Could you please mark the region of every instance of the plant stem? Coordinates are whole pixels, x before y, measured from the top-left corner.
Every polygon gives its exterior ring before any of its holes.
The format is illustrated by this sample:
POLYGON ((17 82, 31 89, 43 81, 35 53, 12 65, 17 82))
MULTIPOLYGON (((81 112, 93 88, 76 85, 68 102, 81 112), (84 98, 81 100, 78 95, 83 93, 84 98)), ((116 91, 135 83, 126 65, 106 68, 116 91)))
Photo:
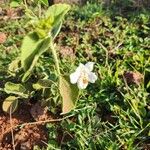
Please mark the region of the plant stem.
POLYGON ((59 62, 55 48, 53 43, 51 43, 51 48, 53 56, 55 63, 56 69, 59 76, 60 76, 61 72, 60 74, 59 62))
POLYGON ((104 51, 105 49, 106 56, 105 65, 108 66, 108 51, 106 47, 100 42, 99 43, 100 47, 101 45, 101 49, 102 47, 104 51))
POLYGON ((13 130, 12 126, 13 128, 12 117, 12 105, 10 108, 10 119, 11 131, 12 140, 13 150, 15 150, 15 145, 14 136, 13 130))

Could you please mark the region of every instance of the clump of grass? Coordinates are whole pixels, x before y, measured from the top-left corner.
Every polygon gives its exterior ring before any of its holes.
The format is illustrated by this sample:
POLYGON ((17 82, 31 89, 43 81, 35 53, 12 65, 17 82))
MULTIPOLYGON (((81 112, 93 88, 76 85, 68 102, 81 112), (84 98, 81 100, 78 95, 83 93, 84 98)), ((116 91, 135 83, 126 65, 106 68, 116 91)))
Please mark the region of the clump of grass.
MULTIPOLYGON (((111 17, 104 13, 98 11, 99 7, 95 9, 96 5, 89 4, 81 9, 85 9, 85 17, 84 13, 79 11, 75 13, 76 18, 71 12, 72 16, 68 16, 68 19, 63 27, 63 31, 60 35, 62 41, 58 40, 60 45, 71 47, 73 45, 74 52, 76 56, 77 62, 94 61, 96 62, 96 70, 98 73, 99 79, 96 84, 88 87, 87 91, 85 91, 79 100, 77 109, 73 113, 75 114, 74 118, 63 122, 54 129, 59 128, 63 131, 61 141, 54 144, 50 141, 49 145, 62 149, 67 149, 71 148, 76 149, 133 149, 140 149, 146 147, 149 135, 148 131, 149 123, 148 124, 149 113, 148 102, 149 104, 148 96, 149 94, 144 82, 145 74, 149 67, 149 53, 148 34, 149 30, 148 23, 149 18, 147 13, 144 12, 135 16, 133 20, 121 17, 111 17), (140 73, 141 75, 140 83, 134 82, 128 84, 125 74, 126 71, 131 71, 136 74, 140 73), (93 7, 92 10, 93 10, 92 14, 96 13, 96 15, 92 15, 88 13, 89 7, 93 7), (66 32, 68 38, 62 38, 66 32), (74 21, 78 24, 79 25, 74 25, 74 21), (142 31, 140 28, 144 27, 142 31), (75 34, 75 37, 71 36, 75 34)), ((66 69, 65 60, 62 60, 62 68, 66 69)), ((56 132, 54 135, 59 136, 60 132, 56 132)))

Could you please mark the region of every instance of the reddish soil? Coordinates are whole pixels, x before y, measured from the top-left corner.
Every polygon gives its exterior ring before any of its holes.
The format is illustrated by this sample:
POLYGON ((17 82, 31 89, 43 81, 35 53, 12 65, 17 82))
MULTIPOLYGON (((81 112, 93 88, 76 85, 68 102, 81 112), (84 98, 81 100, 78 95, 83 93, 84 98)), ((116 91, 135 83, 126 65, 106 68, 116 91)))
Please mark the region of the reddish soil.
POLYGON ((143 82, 144 77, 143 76, 141 73, 137 72, 130 71, 126 71, 125 73, 124 71, 124 76, 125 78, 127 83, 130 84, 134 83, 138 85, 142 82, 143 82))
POLYGON ((39 124, 25 125, 22 127, 16 127, 24 123, 30 123, 36 121, 42 121, 50 118, 47 113, 47 110, 43 108, 38 104, 37 104, 33 106, 29 104, 21 104, 18 109, 12 116, 11 119, 9 114, 5 114, 0 108, 0 150, 12 150, 14 145, 15 149, 16 150, 29 150, 33 149, 33 146, 37 145, 40 147, 41 147, 45 146, 44 142, 47 142, 48 135, 47 134, 46 128, 44 124, 39 124))
POLYGON ((0 32, 0 44, 6 43, 5 42, 7 37, 5 33, 0 32))

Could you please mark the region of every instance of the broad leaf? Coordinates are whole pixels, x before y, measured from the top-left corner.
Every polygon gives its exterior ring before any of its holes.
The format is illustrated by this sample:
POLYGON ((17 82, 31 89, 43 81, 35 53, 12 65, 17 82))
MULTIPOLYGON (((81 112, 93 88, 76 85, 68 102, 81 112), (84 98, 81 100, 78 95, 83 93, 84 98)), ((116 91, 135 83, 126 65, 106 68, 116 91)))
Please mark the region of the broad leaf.
POLYGON ((39 38, 35 32, 31 32, 33 33, 30 33, 26 36, 24 37, 21 48, 21 64, 25 71, 29 69, 32 62, 36 53, 38 45, 41 45, 39 44, 43 41, 40 39, 39 38))
POLYGON ((54 17, 56 21, 57 19, 58 22, 62 20, 64 16, 70 9, 70 5, 66 4, 54 4, 56 5, 51 5, 53 6, 49 7, 46 13, 46 17, 49 17, 50 15, 54 17))
POLYGON ((52 81, 48 79, 42 79, 37 82, 38 83, 33 84, 33 88, 37 90, 39 90, 45 88, 50 88, 52 84, 52 81))
POLYGON ((33 61, 36 55, 39 57, 40 55, 48 49, 50 42, 50 37, 48 37, 44 39, 39 39, 36 33, 34 32, 33 32, 29 34, 24 38, 21 49, 21 62, 22 66, 26 72, 29 68, 30 68, 33 61))
POLYGON ((48 37, 44 39, 39 39, 36 34, 36 33, 33 32, 26 36, 23 42, 21 49, 21 62, 22 66, 26 72, 22 80, 23 82, 27 80, 30 76, 32 72, 33 69, 42 53, 44 53, 49 47, 51 40, 51 39, 52 38, 48 37))
POLYGON ((79 91, 76 85, 70 83, 69 78, 70 77, 62 77, 61 75, 59 83, 59 87, 60 93, 62 97, 62 114, 68 113, 69 112, 73 109, 74 109, 77 99, 78 99, 79 91))
POLYGON ((7 112, 8 113, 12 113, 17 109, 18 105, 18 98, 14 96, 10 96, 6 98, 3 103, 2 107, 3 111, 7 112))
POLYGON ((7 82, 5 85, 4 91, 9 94, 15 94, 22 97, 27 98, 28 96, 27 92, 24 86, 20 84, 16 84, 11 82, 7 82))
POLYGON ((49 8, 46 13, 46 18, 50 17, 54 19, 52 27, 51 35, 53 39, 56 37, 60 30, 62 23, 62 21, 65 15, 70 9, 70 5, 66 4, 56 4, 50 7, 49 8))

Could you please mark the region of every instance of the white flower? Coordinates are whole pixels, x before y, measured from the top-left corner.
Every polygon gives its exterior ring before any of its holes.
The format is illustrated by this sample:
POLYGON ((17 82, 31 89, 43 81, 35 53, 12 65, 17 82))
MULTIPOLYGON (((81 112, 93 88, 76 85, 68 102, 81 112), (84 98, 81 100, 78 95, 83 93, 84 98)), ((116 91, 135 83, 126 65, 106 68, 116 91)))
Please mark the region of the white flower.
POLYGON ((97 79, 97 78, 96 74, 92 72, 94 64, 94 62, 89 62, 85 64, 85 65, 81 63, 80 63, 79 67, 77 67, 76 71, 70 75, 70 82, 73 84, 77 83, 79 89, 85 89, 90 81, 90 83, 94 83, 97 79))

